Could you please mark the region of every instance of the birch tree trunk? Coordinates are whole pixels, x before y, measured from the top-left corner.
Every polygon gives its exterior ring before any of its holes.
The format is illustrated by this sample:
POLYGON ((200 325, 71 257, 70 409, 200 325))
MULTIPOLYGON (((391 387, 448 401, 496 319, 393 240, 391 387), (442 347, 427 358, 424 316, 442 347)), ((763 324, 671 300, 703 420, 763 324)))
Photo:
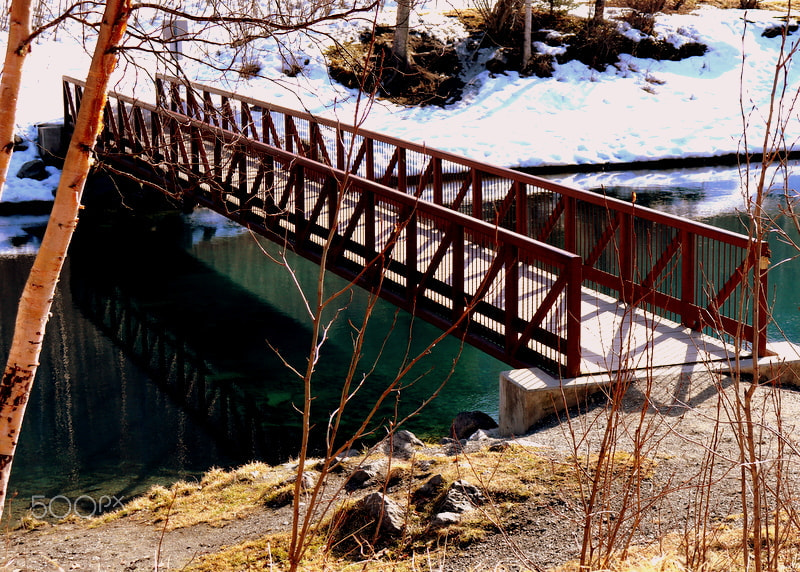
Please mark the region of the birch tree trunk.
POLYGON ((530 64, 531 57, 532 31, 532 0, 525 0, 524 5, 524 22, 523 45, 523 54, 522 69, 525 70, 530 64))
POLYGON ((26 43, 31 34, 31 0, 12 0, 9 17, 9 27, 7 49, 0 84, 0 199, 1 201, 13 148, 13 140, 16 123, 17 102, 21 83, 23 65, 30 48, 26 43))
POLYGON ((130 10, 131 0, 107 0, 98 38, 94 52, 80 109, 46 232, 20 300, 13 339, 6 367, 0 382, 0 518, 5 504, 9 476, 22 421, 38 364, 42 341, 57 283, 78 218, 81 197, 91 163, 91 153, 101 128, 109 81, 117 60, 117 48, 124 35, 130 10))
POLYGON ((598 24, 604 21, 604 16, 605 0, 595 0, 594 4, 594 8, 593 15, 591 20, 593 24, 598 24))
POLYGON ((392 47, 392 53, 399 67, 401 72, 407 72, 410 66, 410 60, 408 48, 409 28, 410 15, 412 4, 412 0, 398 0, 397 7, 396 25, 392 47))

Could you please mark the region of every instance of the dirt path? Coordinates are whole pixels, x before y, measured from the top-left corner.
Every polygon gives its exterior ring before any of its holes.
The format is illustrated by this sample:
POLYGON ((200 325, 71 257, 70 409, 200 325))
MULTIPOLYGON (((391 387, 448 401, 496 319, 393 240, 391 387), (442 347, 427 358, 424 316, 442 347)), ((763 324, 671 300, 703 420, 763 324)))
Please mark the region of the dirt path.
POLYGON ((41 529, 14 532, 7 534, 4 558, 5 569, 35 572, 49 570, 83 570, 97 572, 156 570, 156 554, 161 570, 180 570, 204 554, 212 553, 227 545, 231 545, 258 538, 276 529, 288 515, 265 510, 231 522, 221 527, 214 527, 204 524, 163 532, 163 528, 138 522, 129 518, 118 520, 96 528, 88 528, 83 524, 62 524, 41 529))

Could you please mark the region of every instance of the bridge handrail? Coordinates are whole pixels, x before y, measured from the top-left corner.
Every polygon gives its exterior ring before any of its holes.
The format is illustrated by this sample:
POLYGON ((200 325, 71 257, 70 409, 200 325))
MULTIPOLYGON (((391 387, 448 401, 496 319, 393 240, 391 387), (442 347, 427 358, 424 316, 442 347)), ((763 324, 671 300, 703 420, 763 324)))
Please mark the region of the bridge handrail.
MULTIPOLYGON (((108 97, 161 114, 185 125, 197 128, 207 128, 228 145, 232 145, 245 143, 253 148, 266 152, 276 158, 299 165, 322 174, 332 174, 340 181, 347 179, 357 182, 358 186, 380 196, 384 196, 407 206, 411 206, 442 218, 455 221, 465 228, 502 237, 504 242, 520 247, 539 250, 546 261, 566 264, 580 256, 573 253, 470 216, 401 192, 356 175, 339 170, 304 157, 295 155, 284 150, 258 141, 254 141, 240 134, 222 129, 177 112, 166 110, 127 95, 111 91, 108 97)), ((86 82, 68 76, 64 76, 64 80, 84 87, 86 82)))
MULTIPOLYGON (((215 154, 224 149, 233 154, 227 180, 242 176, 241 172, 233 173, 237 150, 256 158, 263 167, 262 156, 290 171, 287 187, 307 178, 316 178, 324 193, 326 181, 333 181, 337 188, 345 181, 364 196, 372 196, 373 205, 380 203, 396 206, 414 220, 445 221, 450 227, 461 229, 464 244, 484 243, 494 246, 493 260, 487 274, 494 273, 489 282, 502 280, 510 288, 500 306, 479 302, 489 307, 486 314, 476 306, 472 311, 489 320, 497 320, 500 314, 505 315, 506 348, 484 350, 517 366, 530 363, 513 355, 523 345, 527 346, 549 312, 560 312, 562 323, 544 343, 563 357, 550 358, 563 375, 576 376, 580 369, 580 308, 581 258, 577 255, 385 186, 358 176, 243 136, 170 110, 143 102, 133 97, 111 92, 107 106, 106 131, 101 138, 100 153, 110 160, 124 160, 124 155, 139 147, 139 153, 163 154, 167 160, 161 162, 164 168, 182 167, 181 174, 197 176, 192 186, 200 200, 209 206, 225 207, 222 194, 236 195, 235 189, 212 189, 203 197, 201 187, 209 173, 204 140, 214 144, 215 154), (519 301, 513 294, 522 263, 534 266, 540 265, 558 274, 550 293, 543 297, 548 307, 533 308, 531 322, 539 320, 533 327, 521 323, 517 314, 519 301), (153 131, 147 150, 136 132, 146 130, 143 116, 135 118, 136 110, 144 110, 163 123, 149 127, 153 131), (558 310, 551 310, 560 295, 562 299, 558 310), (502 267, 504 278, 495 278, 502 267), (169 152, 182 146, 182 152, 169 152), (193 146, 190 153, 185 152, 188 145, 193 146)), ((436 282, 430 275, 435 266, 420 272, 415 259, 405 295, 389 292, 382 295, 436 323, 437 318, 417 311, 417 280, 436 282)), ((80 89, 85 82, 64 76, 65 120, 76 115, 80 103, 80 89)), ((454 270, 461 278, 460 290, 453 284, 454 312, 458 304, 458 293, 477 303, 479 288, 471 294, 464 285, 464 271, 454 270)), ((241 212, 233 213, 217 208, 221 213, 254 227, 241 212)), ((454 252, 460 248, 462 260, 465 246, 457 246, 454 239, 452 246, 454 252)), ((313 213, 298 211, 300 219, 313 217, 313 213)), ((247 195, 255 198, 255 182, 247 195)), ((459 332, 470 341, 469 332, 459 332)), ((309 220, 300 221, 308 227, 309 220)))
MULTIPOLYGON (((358 135, 370 140, 377 141, 423 154, 460 165, 469 170, 477 169, 483 174, 530 184, 552 192, 579 199, 609 209, 682 229, 690 230, 696 235, 726 242, 745 248, 752 242, 747 236, 700 222, 690 220, 611 197, 553 181, 509 168, 481 162, 411 141, 396 138, 360 127, 355 127, 304 111, 295 110, 223 89, 162 74, 157 74, 156 79, 171 85, 189 87, 200 93, 206 92, 268 110, 306 120, 331 128, 358 135)), ((191 116, 188 112, 183 115, 191 116)))
MULTIPOLYGON (((345 171, 344 134, 354 148, 357 137, 362 139, 351 168, 367 178, 396 186, 399 190, 418 193, 424 188, 432 188, 430 201, 453 209, 468 210, 472 215, 581 255, 584 260, 583 280, 588 287, 617 292, 618 299, 630 303, 645 302, 653 311, 681 322, 688 327, 739 341, 759 340, 760 351, 766 351, 767 302, 764 295, 757 302, 759 324, 752 325, 752 315, 742 316, 741 306, 756 306, 747 302, 748 277, 769 260, 769 245, 747 236, 506 168, 484 164, 446 152, 248 97, 233 92, 160 74, 157 78, 157 92, 162 105, 172 107, 207 122, 222 122, 241 132, 249 130, 257 138, 253 110, 260 108, 263 137, 320 161, 335 164, 345 171), (583 209, 586 217, 604 220, 606 230, 591 235, 575 224, 576 213, 583 209), (464 182, 446 194, 445 163, 452 181, 458 177, 464 182), (320 134, 322 126, 336 131, 331 149, 320 134), (548 201, 538 219, 531 216, 532 203, 548 201), (282 114, 285 125, 281 134, 271 114, 282 114), (376 144, 387 145, 378 166, 376 144), (663 242, 653 251, 650 244, 653 235, 663 242), (300 123, 305 120, 306 140, 299 136, 300 123), (239 119, 230 105, 239 101, 239 119), (420 154, 410 171, 411 155, 420 154), (222 99, 218 105, 211 99, 212 94, 222 99), (265 112, 272 133, 264 123, 265 112)), ((767 273, 760 272, 761 291, 767 293, 767 273)))

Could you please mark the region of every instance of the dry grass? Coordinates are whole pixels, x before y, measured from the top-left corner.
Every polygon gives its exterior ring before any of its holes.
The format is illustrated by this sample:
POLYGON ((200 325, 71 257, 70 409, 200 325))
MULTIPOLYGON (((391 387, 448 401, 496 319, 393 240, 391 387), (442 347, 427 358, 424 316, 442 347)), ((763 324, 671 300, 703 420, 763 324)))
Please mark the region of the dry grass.
MULTIPOLYGON (((405 533, 402 538, 383 538, 376 547, 369 542, 370 534, 357 535, 341 526, 356 503, 351 500, 343 501, 327 520, 322 522, 302 565, 302 570, 429 570, 431 563, 447 560, 447 547, 465 547, 483 539, 488 532, 496 530, 517 503, 536 496, 577 494, 579 490, 570 463, 549 457, 537 451, 512 444, 495 449, 451 457, 419 454, 410 462, 393 460, 387 481, 387 493, 404 508, 407 516, 405 533), (463 478, 480 487, 489 502, 480 509, 467 514, 460 523, 436 529, 428 525, 448 484, 463 478), (425 498, 414 493, 434 474, 441 475, 446 484, 436 496, 425 498)), ((242 489, 255 487, 255 483, 244 483, 233 475, 246 470, 241 469, 233 473, 217 473, 202 480, 221 484, 216 486, 198 486, 183 495, 184 485, 147 495, 134 510, 152 522, 164 519, 168 498, 175 498, 168 523, 207 522, 220 522, 223 514, 232 517, 242 508, 280 496, 285 474, 258 485, 256 490, 246 493, 242 489), (228 497, 238 499, 239 508, 217 512, 209 507, 228 497), (235 492, 221 493, 231 487, 235 492)), ((203 571, 227 571, 270 568, 280 570, 286 565, 288 553, 288 534, 278 533, 237 545, 204 557, 188 570, 203 571)), ((368 459, 362 457, 348 460, 350 468, 368 459)), ((361 528, 371 524, 352 519, 361 528)))
POLYGON ((144 522, 165 527, 167 531, 203 523, 221 527, 225 522, 238 518, 264 504, 264 499, 281 489, 294 474, 290 466, 271 467, 262 463, 252 463, 231 471, 214 469, 205 474, 199 482, 180 481, 168 488, 161 486, 152 487, 146 494, 131 501, 124 508, 92 520, 92 527, 123 517, 133 517, 144 522))
POLYGON ((46 527, 50 524, 48 522, 38 519, 30 514, 27 514, 20 519, 15 529, 28 530, 34 530, 38 528, 46 527))
MULTIPOLYGON (((686 536, 679 533, 671 533, 646 546, 635 546, 629 549, 625 557, 621 557, 610 566, 609 572, 685 572, 691 568, 686 565, 684 555, 687 550, 686 536)), ((742 527, 728 524, 721 524, 708 533, 712 540, 708 545, 705 561, 700 572, 745 572, 746 568, 742 560, 742 527)), ((781 540, 780 562, 776 569, 789 571, 800 569, 800 537, 795 534, 781 540)), ((572 561, 549 571, 552 572, 584 572, 577 561, 572 561)), ((735 520, 742 515, 733 515, 730 519, 735 520)), ((753 540, 752 534, 750 540, 751 544, 753 540)))

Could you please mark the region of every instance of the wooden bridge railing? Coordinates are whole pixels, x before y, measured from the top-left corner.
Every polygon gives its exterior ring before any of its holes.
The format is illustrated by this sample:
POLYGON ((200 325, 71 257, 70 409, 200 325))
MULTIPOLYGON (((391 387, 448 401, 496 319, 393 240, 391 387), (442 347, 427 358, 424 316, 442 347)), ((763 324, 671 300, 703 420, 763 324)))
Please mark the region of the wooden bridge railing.
POLYGON ((768 244, 737 234, 505 168, 482 164, 459 156, 218 89, 165 76, 157 76, 158 101, 161 106, 282 149, 392 187, 452 210, 458 211, 579 255, 583 262, 582 285, 614 296, 624 302, 636 304, 695 330, 702 330, 732 342, 749 343, 759 334, 760 353, 766 350, 767 276, 761 273, 761 298, 754 303, 751 294, 754 271, 769 260, 768 244), (752 308, 758 304, 759 324, 752 324, 752 308))
MULTIPOLYGON (((453 333, 515 367, 539 366, 568 378, 580 374, 580 310, 582 261, 579 256, 314 160, 237 134, 226 123, 218 126, 112 92, 106 107, 105 128, 98 142, 97 154, 104 163, 152 182, 173 196, 193 199, 319 263, 327 246, 326 267, 404 308, 453 333)), ((64 77, 65 122, 76 118, 84 85, 82 81, 64 77)))

